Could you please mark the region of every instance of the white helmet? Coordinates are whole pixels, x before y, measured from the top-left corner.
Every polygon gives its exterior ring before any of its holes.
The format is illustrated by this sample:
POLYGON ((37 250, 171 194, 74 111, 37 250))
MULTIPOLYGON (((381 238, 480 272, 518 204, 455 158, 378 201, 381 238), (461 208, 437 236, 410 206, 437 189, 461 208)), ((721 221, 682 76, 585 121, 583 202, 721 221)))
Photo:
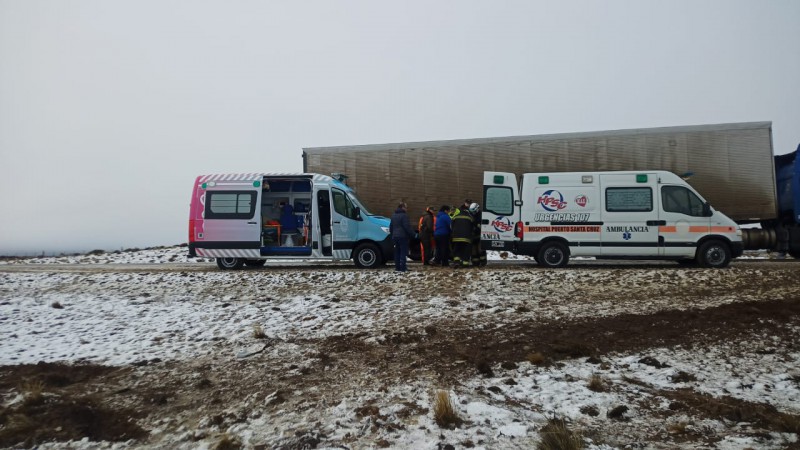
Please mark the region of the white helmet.
POLYGON ((480 207, 477 203, 474 203, 470 204, 468 209, 470 213, 474 215, 480 212, 480 207))

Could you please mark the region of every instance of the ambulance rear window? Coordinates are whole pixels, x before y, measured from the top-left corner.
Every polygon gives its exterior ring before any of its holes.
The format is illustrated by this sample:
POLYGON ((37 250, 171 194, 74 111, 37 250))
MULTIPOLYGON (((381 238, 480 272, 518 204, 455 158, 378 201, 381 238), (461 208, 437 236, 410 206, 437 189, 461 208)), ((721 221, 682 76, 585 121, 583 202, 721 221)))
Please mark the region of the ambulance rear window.
POLYGON ((226 191, 224 192, 208 192, 206 195, 206 202, 205 219, 249 219, 254 217, 256 192, 252 191, 226 191))
POLYGON ((487 186, 484 193, 485 201, 485 211, 504 216, 513 214, 514 210, 513 195, 512 189, 508 187, 501 187, 487 186))

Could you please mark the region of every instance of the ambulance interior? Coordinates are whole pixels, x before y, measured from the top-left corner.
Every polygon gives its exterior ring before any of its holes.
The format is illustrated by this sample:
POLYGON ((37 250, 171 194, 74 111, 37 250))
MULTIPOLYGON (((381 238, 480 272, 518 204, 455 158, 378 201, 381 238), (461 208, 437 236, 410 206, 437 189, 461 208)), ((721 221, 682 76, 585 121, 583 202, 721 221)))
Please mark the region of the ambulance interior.
POLYGON ((311 223, 312 183, 310 179, 270 177, 264 177, 262 184, 261 213, 262 239, 262 255, 277 254, 288 254, 306 255, 311 253, 311 238, 310 231, 311 223))

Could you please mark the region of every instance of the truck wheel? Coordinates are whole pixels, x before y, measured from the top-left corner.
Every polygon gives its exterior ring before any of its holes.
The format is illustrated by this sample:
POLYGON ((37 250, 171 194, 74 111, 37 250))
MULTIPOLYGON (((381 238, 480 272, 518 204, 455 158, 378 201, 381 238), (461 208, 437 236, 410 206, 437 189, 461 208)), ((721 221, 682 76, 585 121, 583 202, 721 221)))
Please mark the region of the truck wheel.
POLYGON ((569 255, 566 246, 559 242, 548 242, 543 244, 538 253, 536 260, 541 266, 555 268, 567 266, 569 255))
POLYGON ((244 264, 244 260, 239 258, 216 258, 216 262, 218 267, 223 270, 237 270, 241 268, 244 264))
POLYGON ((709 241, 703 244, 702 244, 697 254, 697 262, 701 267, 714 268, 722 268, 727 267, 731 259, 731 251, 727 244, 720 241, 709 241))
POLYGON ((360 268, 375 268, 383 264, 382 257, 378 248, 376 245, 369 243, 365 243, 357 246, 353 253, 353 258, 356 266, 360 268))
POLYGON ((249 267, 261 267, 265 265, 266 261, 267 260, 261 259, 248 259, 244 261, 244 264, 249 267))

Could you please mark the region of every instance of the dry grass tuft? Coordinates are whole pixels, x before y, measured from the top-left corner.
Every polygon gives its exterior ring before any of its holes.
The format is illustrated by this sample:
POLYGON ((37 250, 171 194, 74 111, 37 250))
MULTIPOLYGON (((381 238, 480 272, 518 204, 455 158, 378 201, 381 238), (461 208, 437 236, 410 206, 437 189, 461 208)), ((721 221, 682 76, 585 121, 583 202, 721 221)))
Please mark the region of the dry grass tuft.
POLYGON ((267 336, 263 329, 260 325, 257 324, 253 326, 253 337, 260 340, 268 338, 267 337, 267 336))
POLYGON ((546 358, 545 357, 542 353, 538 352, 534 352, 527 355, 527 359, 529 363, 536 365, 542 365, 546 362, 546 358))
POLYGON ((668 431, 672 434, 686 434, 686 430, 689 423, 681 421, 676 423, 671 424, 667 427, 668 431))
POLYGON ((43 394, 45 385, 41 380, 28 380, 22 383, 21 390, 24 397, 24 403, 26 406, 30 406, 42 404, 44 400, 43 394))
POLYGON ((594 392, 606 392, 608 389, 607 383, 602 378, 602 377, 597 374, 593 374, 588 383, 587 388, 594 392))
POLYGON ((226 433, 222 435, 220 439, 213 448, 216 450, 239 450, 243 448, 242 444, 237 438, 226 433))
POLYGON ((553 418, 549 420, 547 425, 544 426, 540 432, 541 439, 537 445, 537 450, 576 450, 583 449, 585 446, 582 435, 578 432, 569 429, 568 425, 564 419, 553 418))
POLYGON ((434 418, 437 424, 441 427, 448 428, 452 428, 459 425, 464 421, 458 416, 448 391, 438 390, 436 393, 434 405, 434 418))

